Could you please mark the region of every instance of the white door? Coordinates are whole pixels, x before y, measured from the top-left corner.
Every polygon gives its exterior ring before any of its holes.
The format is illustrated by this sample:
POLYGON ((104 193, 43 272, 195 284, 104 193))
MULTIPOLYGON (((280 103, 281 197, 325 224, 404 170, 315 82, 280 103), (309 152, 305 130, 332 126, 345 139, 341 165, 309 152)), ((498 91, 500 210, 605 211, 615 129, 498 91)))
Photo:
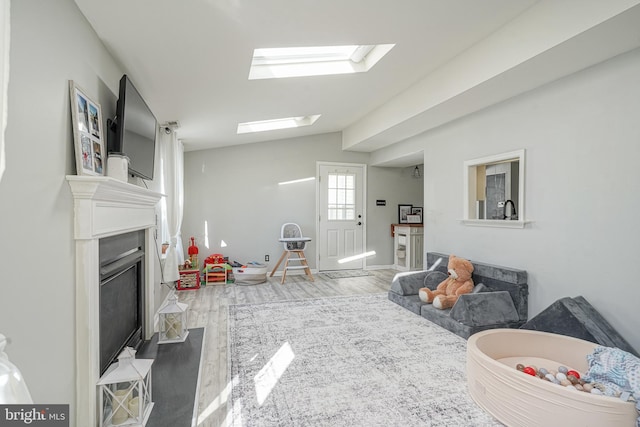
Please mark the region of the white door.
POLYGON ((345 258, 363 255, 365 232, 364 213, 365 202, 364 198, 366 173, 365 165, 359 164, 343 164, 318 162, 318 216, 317 235, 318 257, 317 264, 320 271, 329 270, 362 269, 364 265, 364 259, 360 258, 344 263, 345 258))

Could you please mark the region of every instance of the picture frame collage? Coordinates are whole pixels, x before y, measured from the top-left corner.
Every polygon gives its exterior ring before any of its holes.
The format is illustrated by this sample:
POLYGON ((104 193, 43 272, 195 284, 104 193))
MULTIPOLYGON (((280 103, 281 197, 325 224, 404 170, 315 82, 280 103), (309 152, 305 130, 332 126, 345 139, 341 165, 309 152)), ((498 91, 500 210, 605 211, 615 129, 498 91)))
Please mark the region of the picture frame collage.
POLYGON ((415 207, 410 204, 398 204, 398 223, 403 224, 423 224, 423 207, 415 207))
POLYGON ((104 133, 102 118, 102 112, 100 104, 94 101, 87 96, 85 91, 72 81, 69 81, 71 107, 77 175, 89 175, 100 176, 104 175, 106 157, 104 133))

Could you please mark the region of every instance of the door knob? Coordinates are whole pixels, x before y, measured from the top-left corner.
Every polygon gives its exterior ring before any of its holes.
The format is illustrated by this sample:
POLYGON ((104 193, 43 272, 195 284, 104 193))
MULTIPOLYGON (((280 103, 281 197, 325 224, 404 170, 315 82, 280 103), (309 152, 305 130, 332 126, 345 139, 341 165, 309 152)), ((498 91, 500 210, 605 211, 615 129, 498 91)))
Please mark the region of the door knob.
POLYGON ((363 224, 360 222, 358 222, 357 225, 359 225, 359 226, 363 224))

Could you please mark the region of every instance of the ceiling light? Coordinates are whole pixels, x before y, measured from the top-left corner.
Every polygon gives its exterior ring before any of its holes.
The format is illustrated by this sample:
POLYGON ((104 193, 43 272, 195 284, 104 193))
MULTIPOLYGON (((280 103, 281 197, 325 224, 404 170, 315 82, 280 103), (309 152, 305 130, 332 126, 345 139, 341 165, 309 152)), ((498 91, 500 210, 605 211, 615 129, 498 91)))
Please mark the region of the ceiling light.
POLYGON ((310 116, 304 116, 283 118, 270 120, 258 121, 239 123, 237 127, 237 134, 241 134, 274 130, 300 127, 312 125, 321 115, 312 115, 310 116))
POLYGON ((386 44, 382 45, 357 45, 269 48, 255 49, 248 79, 259 79, 292 77, 326 75, 365 72, 372 68, 379 60, 395 46, 394 44, 386 44))

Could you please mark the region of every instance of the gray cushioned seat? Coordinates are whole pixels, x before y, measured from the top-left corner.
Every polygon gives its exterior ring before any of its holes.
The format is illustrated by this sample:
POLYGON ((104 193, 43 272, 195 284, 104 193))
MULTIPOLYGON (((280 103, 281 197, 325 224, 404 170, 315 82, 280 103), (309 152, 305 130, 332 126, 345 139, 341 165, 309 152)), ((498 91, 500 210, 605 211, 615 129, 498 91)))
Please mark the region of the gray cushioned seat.
POLYGON ((427 271, 400 273, 394 277, 388 296, 390 300, 467 339, 472 334, 483 330, 495 328, 518 328, 526 322, 528 317, 528 289, 526 271, 483 263, 470 260, 474 267, 472 278, 475 284, 474 291, 469 294, 462 295, 451 309, 441 310, 422 302, 418 296, 419 289, 423 287, 435 289, 447 276, 448 255, 430 252, 427 256, 427 271))

